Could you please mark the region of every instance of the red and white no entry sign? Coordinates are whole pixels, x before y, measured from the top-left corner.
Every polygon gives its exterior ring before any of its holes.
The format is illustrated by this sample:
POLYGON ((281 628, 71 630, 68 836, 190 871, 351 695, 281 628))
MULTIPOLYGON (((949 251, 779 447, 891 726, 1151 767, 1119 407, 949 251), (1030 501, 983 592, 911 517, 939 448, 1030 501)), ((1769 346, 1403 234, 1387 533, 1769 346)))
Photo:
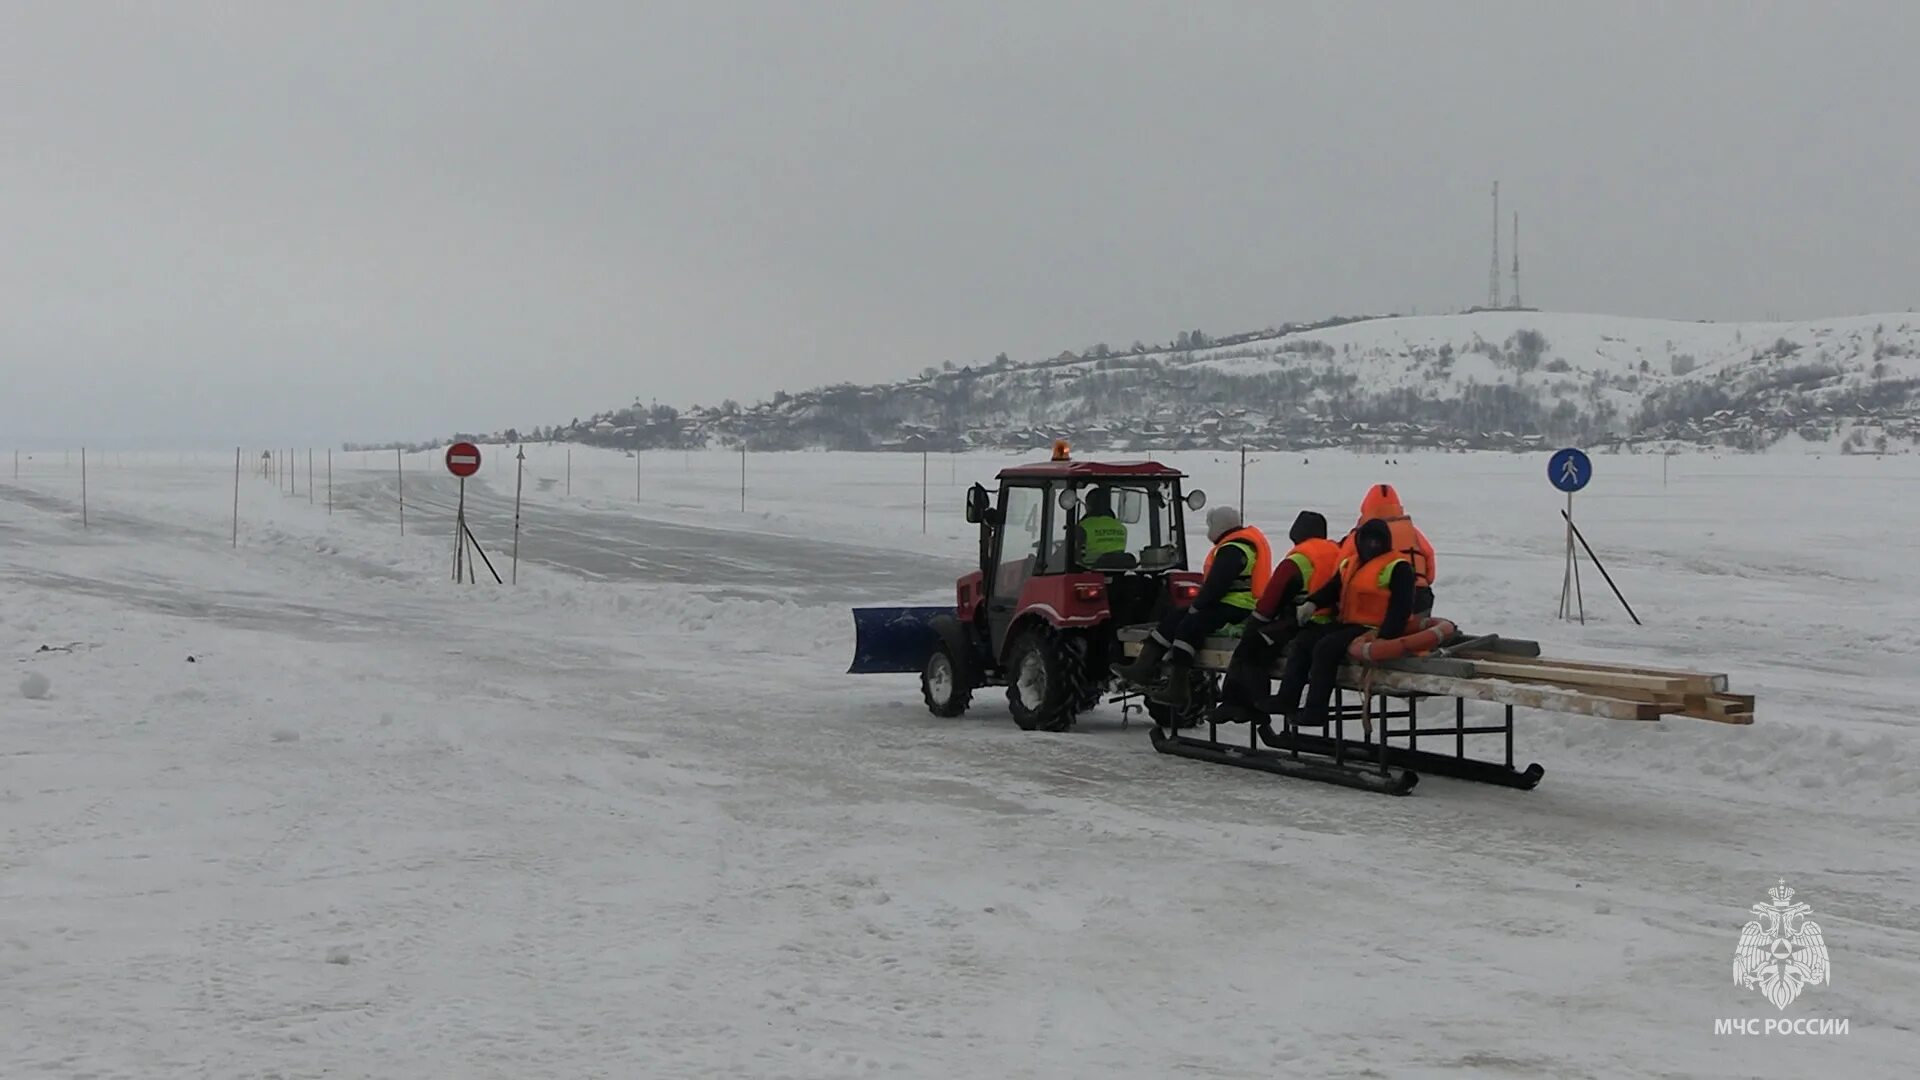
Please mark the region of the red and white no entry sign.
POLYGON ((446 455, 446 464, 450 472, 457 477, 464 478, 477 473, 481 463, 481 455, 478 447, 469 442, 458 442, 449 448, 446 455))

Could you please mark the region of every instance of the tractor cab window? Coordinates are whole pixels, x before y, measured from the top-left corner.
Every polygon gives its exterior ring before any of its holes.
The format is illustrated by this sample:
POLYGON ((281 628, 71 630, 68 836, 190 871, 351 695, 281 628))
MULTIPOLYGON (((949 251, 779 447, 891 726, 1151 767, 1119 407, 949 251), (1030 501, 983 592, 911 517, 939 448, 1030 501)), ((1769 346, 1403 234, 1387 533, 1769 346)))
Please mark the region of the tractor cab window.
POLYGON ((1095 516, 1097 527, 1082 530, 1082 564, 1104 569, 1164 570, 1180 563, 1180 540, 1173 483, 1162 481, 1110 481, 1086 492, 1082 520, 1095 516), (1103 534, 1104 540, 1088 547, 1095 534, 1103 534), (1110 515, 1094 515, 1095 510, 1106 508, 1110 515))
POLYGON ((1016 596, 1028 578, 1041 571, 1042 560, 1047 553, 1043 545, 1043 527, 1046 517, 1046 489, 1038 486, 1008 486, 1005 491, 1003 506, 1004 516, 1000 531, 994 591, 997 596, 1016 596))
POLYGON ((1126 519, 1140 520, 1137 509, 1128 505, 1130 492, 1116 492, 1109 484, 1097 483, 1077 490, 1072 508, 1075 512, 1073 560, 1077 569, 1126 570, 1134 566, 1134 558, 1129 552, 1131 533, 1126 519))

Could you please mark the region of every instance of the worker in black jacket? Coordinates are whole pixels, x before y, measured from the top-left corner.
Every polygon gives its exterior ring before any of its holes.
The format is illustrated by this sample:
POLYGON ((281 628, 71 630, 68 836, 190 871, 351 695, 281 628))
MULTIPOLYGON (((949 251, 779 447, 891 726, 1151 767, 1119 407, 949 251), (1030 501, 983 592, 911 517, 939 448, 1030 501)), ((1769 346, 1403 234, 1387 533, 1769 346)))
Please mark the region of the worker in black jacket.
POLYGON ((1296 609, 1309 594, 1338 578, 1337 569, 1342 556, 1340 546, 1328 539, 1327 519, 1317 511, 1301 510, 1288 534, 1294 547, 1278 560, 1222 680, 1221 702, 1209 719, 1216 723, 1264 723, 1268 718, 1264 710, 1270 691, 1269 671, 1303 625, 1333 622, 1331 611, 1316 611, 1305 621, 1298 619, 1296 609))
POLYGON ((1301 601, 1296 609, 1296 618, 1302 625, 1283 672, 1280 688, 1269 704, 1269 712, 1285 715, 1295 726, 1323 726, 1329 721, 1328 709, 1339 668, 1346 662, 1349 645, 1371 632, 1382 640, 1403 636, 1413 613, 1416 583, 1414 569, 1404 556, 1393 550, 1391 530, 1384 520, 1368 519, 1355 533, 1355 555, 1342 561, 1334 580, 1301 601), (1337 623, 1310 622, 1314 610, 1329 607, 1337 611, 1337 623), (1299 704, 1303 689, 1307 692, 1304 707, 1299 704))
POLYGON ((1169 609, 1131 664, 1113 664, 1111 670, 1122 681, 1149 690, 1153 700, 1185 710, 1191 702, 1192 669, 1199 646, 1213 633, 1230 624, 1244 622, 1252 613, 1269 574, 1267 541, 1259 529, 1244 524, 1237 508, 1215 507, 1207 514, 1207 533, 1214 546, 1206 559, 1202 585, 1190 605, 1169 609), (1168 662, 1163 682, 1161 668, 1163 658, 1168 662))

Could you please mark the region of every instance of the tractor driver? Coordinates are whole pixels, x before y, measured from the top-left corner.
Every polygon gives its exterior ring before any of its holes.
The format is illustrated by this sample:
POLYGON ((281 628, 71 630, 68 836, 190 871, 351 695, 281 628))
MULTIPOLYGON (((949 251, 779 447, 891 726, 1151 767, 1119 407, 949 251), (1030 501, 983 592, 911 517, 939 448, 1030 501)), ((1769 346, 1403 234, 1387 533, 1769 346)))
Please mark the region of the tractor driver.
POLYGON ((1099 568, 1104 557, 1125 552, 1127 548, 1128 529, 1113 512, 1111 505, 1112 498, 1110 490, 1104 486, 1094 486, 1087 491, 1084 506, 1085 512, 1079 521, 1080 541, 1080 561, 1084 567, 1099 568))
POLYGON ((1238 509, 1223 505, 1207 511, 1207 536, 1214 546, 1205 560, 1202 587, 1189 606, 1169 610, 1149 637, 1133 664, 1113 664, 1113 673, 1123 681, 1142 688, 1155 687, 1163 657, 1169 662, 1164 686, 1153 690, 1154 699, 1180 710, 1190 704, 1190 674, 1198 646, 1212 633, 1227 625, 1244 622, 1254 610, 1257 597, 1266 586, 1271 570, 1270 549, 1263 532, 1243 524, 1238 509))

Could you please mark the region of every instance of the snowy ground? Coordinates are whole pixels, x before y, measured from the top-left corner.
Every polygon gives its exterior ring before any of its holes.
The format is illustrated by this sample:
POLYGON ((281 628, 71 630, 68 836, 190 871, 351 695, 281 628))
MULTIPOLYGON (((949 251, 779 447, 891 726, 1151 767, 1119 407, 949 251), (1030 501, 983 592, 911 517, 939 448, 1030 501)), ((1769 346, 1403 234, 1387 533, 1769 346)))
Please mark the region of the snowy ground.
MULTIPOLYGON (((1673 458, 1604 457, 1575 514, 1647 625, 1635 628, 1588 567, 1586 627, 1557 623, 1561 502, 1533 456, 1260 456, 1248 474, 1250 514, 1279 534, 1302 505, 1344 524, 1368 482, 1392 480, 1440 549, 1441 607, 1466 624, 1541 639, 1552 654, 1668 661, 1727 673, 1761 704, 1751 729, 1682 720, 1646 725, 1525 714, 1519 753, 1548 769, 1536 792, 1493 791, 1434 777, 1400 800, 1164 758, 1104 709, 1067 735, 1020 734, 992 692, 957 722, 927 716, 911 677, 847 677, 851 603, 940 601, 971 552, 960 491, 1011 458, 930 458, 924 533, 920 458, 814 454, 752 456, 743 513, 737 455, 574 452, 529 447, 518 588, 450 583, 452 484, 427 454, 404 462, 405 537, 391 456, 335 453, 330 516, 323 463, 286 495, 246 461, 233 549, 233 460, 215 455, 92 456, 83 530, 77 456, 34 452, 0 491, 0 857, 0 1076, 928 1076, 1910 1076, 1920 1005, 1920 625, 1911 539, 1920 529, 1920 461, 1870 458, 1673 458), (1714 1037, 1713 1018, 1781 1015, 1729 977, 1741 923, 1782 876, 1823 926, 1835 973, 1785 1014, 1850 1019, 1847 1037, 1714 1037), (32 674, 51 683, 44 700, 19 693, 32 674)), ((509 574, 514 479, 507 452, 493 448, 469 506, 496 566, 509 574)), ((1238 501, 1236 459, 1172 454, 1218 502, 1238 501)))

